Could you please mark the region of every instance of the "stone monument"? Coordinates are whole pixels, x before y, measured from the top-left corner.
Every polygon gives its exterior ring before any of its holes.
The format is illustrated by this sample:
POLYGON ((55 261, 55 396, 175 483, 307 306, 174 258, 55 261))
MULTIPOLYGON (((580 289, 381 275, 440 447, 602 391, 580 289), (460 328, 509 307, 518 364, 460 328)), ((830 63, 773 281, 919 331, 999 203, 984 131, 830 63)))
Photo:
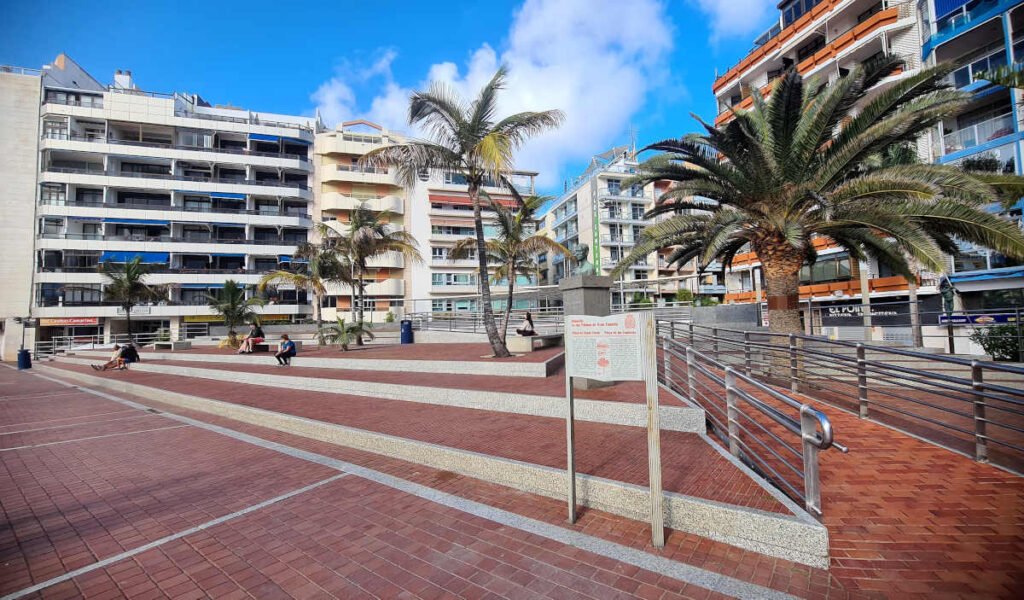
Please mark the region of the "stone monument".
MULTIPOLYGON (((586 244, 580 244, 573 253, 573 258, 576 265, 572 271, 573 275, 563 278, 558 284, 562 295, 564 315, 608 316, 611 312, 610 293, 613 281, 611 277, 597 275, 595 265, 589 261, 590 247, 586 244)), ((575 387, 579 389, 593 389, 612 385, 612 383, 580 378, 576 378, 575 387)))

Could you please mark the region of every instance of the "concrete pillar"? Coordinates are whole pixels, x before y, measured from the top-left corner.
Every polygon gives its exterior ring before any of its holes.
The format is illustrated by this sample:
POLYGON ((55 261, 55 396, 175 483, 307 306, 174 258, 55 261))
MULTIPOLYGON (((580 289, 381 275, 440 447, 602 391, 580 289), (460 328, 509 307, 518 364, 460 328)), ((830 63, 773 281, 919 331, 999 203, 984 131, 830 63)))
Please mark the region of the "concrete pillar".
MULTIPOLYGON (((561 279, 559 283, 559 289, 562 294, 564 315, 571 315, 607 316, 611 314, 611 288, 613 283, 611 278, 606 276, 584 275, 575 275, 561 279)), ((581 378, 574 378, 575 389, 592 389, 611 386, 614 382, 604 382, 581 378)))
POLYGON ((182 317, 173 317, 169 320, 169 324, 170 340, 175 341, 181 339, 182 327, 182 317))

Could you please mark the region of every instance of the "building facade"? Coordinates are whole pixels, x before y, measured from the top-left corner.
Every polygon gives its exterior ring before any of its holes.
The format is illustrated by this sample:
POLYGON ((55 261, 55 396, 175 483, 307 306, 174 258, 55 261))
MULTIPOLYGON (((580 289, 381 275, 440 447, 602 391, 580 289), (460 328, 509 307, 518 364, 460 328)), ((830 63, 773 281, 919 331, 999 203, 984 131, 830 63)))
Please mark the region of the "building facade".
MULTIPOLYGON (((2 292, 5 323, 28 312, 39 321, 28 342, 66 336, 111 338, 126 328, 123 311, 104 296, 105 279, 96 268, 102 263, 123 263, 139 256, 151 273, 147 282, 158 287, 162 295, 132 312, 136 332, 167 331, 172 337, 189 328, 196 330, 218 320, 207 305, 207 295, 233 279, 254 293, 261 274, 288 266, 298 245, 308 239, 312 224, 311 151, 318 120, 213 106, 197 95, 150 93, 137 88, 129 71, 115 73, 113 85, 103 85, 63 54, 39 72, 0 72, 5 92, 13 89, 18 113, 4 112, 4 119, 16 120, 20 136, 36 130, 35 138, 17 146, 18 163, 32 164, 20 177, 32 181, 31 189, 23 182, 4 200, 15 208, 22 238, 33 239, 17 250, 32 252, 22 263, 32 272, 13 274, 2 292), (35 110, 28 108, 28 98, 35 92, 35 110), (28 293, 21 286, 30 281, 28 293)), ((310 310, 303 292, 281 288, 267 292, 268 305, 260 309, 266 322, 287 321, 306 316, 310 310)), ((4 168, 13 168, 5 157, 4 168)))

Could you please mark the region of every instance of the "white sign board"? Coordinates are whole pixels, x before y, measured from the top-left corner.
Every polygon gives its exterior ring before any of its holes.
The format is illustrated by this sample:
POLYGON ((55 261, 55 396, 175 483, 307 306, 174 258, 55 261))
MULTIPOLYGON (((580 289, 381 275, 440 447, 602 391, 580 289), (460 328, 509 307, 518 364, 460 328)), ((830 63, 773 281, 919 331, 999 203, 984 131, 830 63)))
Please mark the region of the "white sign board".
POLYGON ((642 364, 641 337, 641 326, 636 315, 628 313, 602 317, 590 316, 567 316, 565 325, 566 365, 568 375, 602 381, 644 380, 642 364))

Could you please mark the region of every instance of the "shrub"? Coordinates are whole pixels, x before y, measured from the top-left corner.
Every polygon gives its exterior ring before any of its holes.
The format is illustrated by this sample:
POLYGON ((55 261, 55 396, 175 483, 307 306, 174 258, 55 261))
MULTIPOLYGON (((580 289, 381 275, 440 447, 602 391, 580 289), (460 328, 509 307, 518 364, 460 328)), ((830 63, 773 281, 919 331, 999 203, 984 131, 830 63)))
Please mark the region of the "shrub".
POLYGON ((395 315, 392 311, 388 311, 385 316, 385 320, 384 318, 385 323, 391 323, 395 321, 395 315))
POLYGON ((694 302, 694 306, 715 306, 720 303, 717 297, 713 296, 700 295, 695 297, 694 302))
POLYGON ((980 346, 997 361, 1015 361, 1020 360, 1024 347, 1021 343, 1019 325, 1003 324, 975 329, 969 338, 980 346))
POLYGON ((631 299, 630 304, 636 306, 649 306, 653 305, 653 301, 641 293, 635 293, 631 299))
POLYGON ((693 292, 688 289, 681 289, 676 292, 675 297, 675 302, 693 302, 694 298, 693 292))

